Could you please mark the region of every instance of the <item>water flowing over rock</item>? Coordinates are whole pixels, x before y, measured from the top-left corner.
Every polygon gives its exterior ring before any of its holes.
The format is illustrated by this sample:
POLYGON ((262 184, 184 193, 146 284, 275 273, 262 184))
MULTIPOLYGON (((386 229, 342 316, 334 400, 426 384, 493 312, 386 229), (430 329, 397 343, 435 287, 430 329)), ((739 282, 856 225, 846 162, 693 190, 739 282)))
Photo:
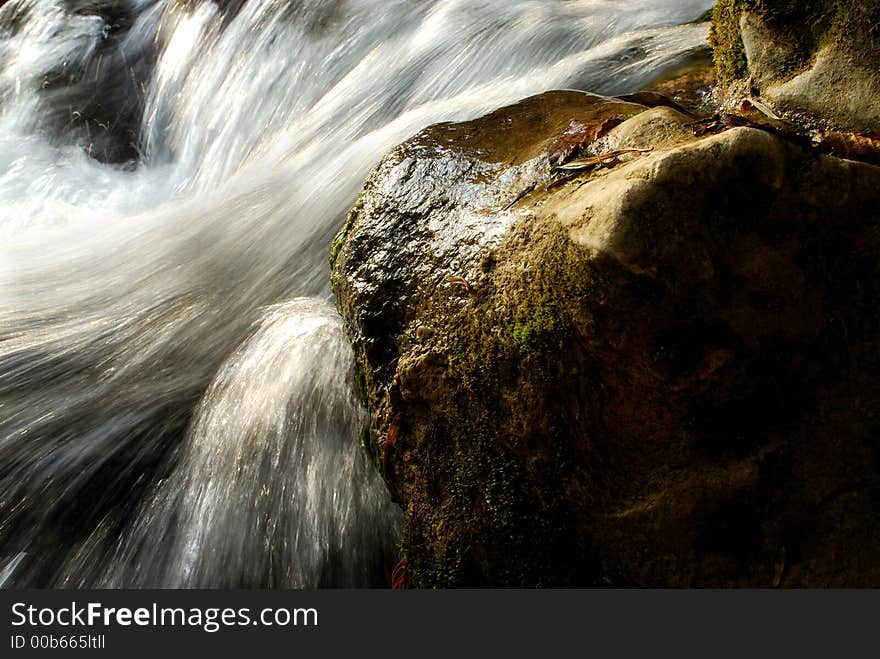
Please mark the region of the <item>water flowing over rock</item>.
POLYGON ((400 512, 361 454, 361 411, 348 388, 351 356, 331 308, 326 251, 370 170, 386 150, 436 121, 467 120, 545 89, 584 86, 623 94, 687 63, 704 44, 709 25, 690 22, 705 12, 712 0, 632 0, 629 4, 559 0, 0 0, 0 587, 388 586, 400 512))
POLYGON ((880 586, 880 415, 880 229, 880 167, 818 154, 803 142, 747 126, 696 139, 679 111, 572 92, 557 92, 531 98, 468 123, 435 125, 391 151, 370 176, 331 252, 334 292, 355 350, 358 380, 369 411, 369 443, 390 488, 406 510, 402 544, 410 585, 880 586), (595 145, 595 152, 641 149, 558 183, 550 169, 546 152, 572 121, 597 121, 611 114, 626 119, 595 145))

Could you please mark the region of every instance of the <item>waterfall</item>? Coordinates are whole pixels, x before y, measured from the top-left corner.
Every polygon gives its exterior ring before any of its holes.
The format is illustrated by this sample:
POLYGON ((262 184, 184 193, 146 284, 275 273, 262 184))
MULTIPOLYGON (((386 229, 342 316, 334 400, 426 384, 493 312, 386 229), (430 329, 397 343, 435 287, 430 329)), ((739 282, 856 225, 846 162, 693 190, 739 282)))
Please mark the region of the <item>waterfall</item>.
POLYGON ((0 586, 286 587, 386 585, 401 517, 359 444, 365 416, 351 389, 351 356, 330 301, 326 252, 364 178, 385 150, 432 122, 468 119, 545 89, 577 87, 608 94, 629 92, 678 65, 705 42, 707 25, 691 22, 713 4, 705 0, 185 0, 8 0, 0 6, 0 586))

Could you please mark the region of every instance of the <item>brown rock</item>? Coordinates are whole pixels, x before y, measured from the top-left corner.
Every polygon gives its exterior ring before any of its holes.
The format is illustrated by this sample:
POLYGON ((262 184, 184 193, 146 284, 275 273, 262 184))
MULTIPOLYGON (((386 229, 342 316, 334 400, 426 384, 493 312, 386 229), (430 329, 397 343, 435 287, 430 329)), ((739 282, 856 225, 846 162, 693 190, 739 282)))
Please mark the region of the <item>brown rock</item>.
POLYGON ((880 167, 817 154, 765 131, 739 127, 698 141, 684 128, 687 118, 666 107, 638 113, 605 136, 606 144, 656 148, 611 168, 598 168, 548 191, 547 147, 573 117, 605 116, 616 103, 607 99, 541 96, 467 124, 429 129, 391 152, 372 174, 334 249, 333 280, 339 308, 347 322, 371 416, 372 450, 379 451, 392 423, 399 431, 385 471, 388 483, 408 512, 402 543, 413 585, 880 586, 880 377, 880 215, 880 167), (455 295, 442 282, 451 271, 469 282, 471 294, 455 295), (508 211, 507 202, 530 183, 537 187, 508 211), (430 343, 415 340, 418 326, 432 327, 430 343))

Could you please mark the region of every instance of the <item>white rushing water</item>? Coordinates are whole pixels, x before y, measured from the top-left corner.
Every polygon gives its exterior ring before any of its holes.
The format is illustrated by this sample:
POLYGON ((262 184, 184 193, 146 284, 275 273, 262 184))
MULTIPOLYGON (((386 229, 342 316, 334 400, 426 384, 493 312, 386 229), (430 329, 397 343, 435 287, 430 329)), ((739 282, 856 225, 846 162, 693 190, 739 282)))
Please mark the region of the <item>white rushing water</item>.
POLYGON ((705 44, 706 24, 687 24, 712 6, 708 0, 194 0, 0 0, 0 586, 353 586, 386 585, 401 515, 359 446, 364 416, 352 391, 351 356, 331 304, 327 260, 329 244, 366 175, 385 150, 432 122, 471 118, 522 97, 553 88, 580 88, 610 94, 634 91, 705 44))

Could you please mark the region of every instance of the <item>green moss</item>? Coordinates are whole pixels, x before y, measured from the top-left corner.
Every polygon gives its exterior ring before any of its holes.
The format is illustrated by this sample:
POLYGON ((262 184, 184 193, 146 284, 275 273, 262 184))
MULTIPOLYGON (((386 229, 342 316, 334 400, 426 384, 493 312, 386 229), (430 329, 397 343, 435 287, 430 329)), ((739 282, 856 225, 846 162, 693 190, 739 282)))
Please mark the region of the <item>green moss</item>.
POLYGON ((366 186, 362 191, 356 203, 349 212, 345 222, 333 240, 329 254, 329 260, 331 269, 333 269, 340 254, 348 241, 349 235, 356 219, 363 209, 363 201, 367 188, 366 186))
POLYGON ((541 343, 541 338, 559 328, 561 324, 557 310, 554 304, 546 300, 541 300, 536 304, 528 302, 519 307, 518 312, 511 329, 511 335, 522 353, 527 354, 533 351, 541 343))
POLYGON ((858 45, 857 49, 866 60, 863 64, 876 65, 876 59, 880 46, 870 47, 880 39, 880 3, 851 0, 718 0, 712 12, 712 23, 709 40, 713 48, 717 78, 722 81, 729 81, 745 77, 749 73, 739 27, 740 16, 744 10, 758 14, 770 28, 779 34, 789 43, 795 45, 796 61, 791 64, 798 68, 809 63, 819 49, 836 40, 858 45))
MULTIPOLYGON (((407 559, 407 574, 411 585, 423 588, 441 588, 481 583, 481 575, 491 574, 494 567, 486 562, 495 560, 494 556, 482 554, 481 548, 489 544, 496 544, 501 530, 512 526, 518 505, 515 461, 500 455, 492 434, 469 425, 470 432, 452 438, 452 450, 446 452, 441 464, 435 465, 443 473, 448 499, 444 510, 436 510, 426 501, 416 499, 408 503, 418 514, 407 514, 404 521, 402 547, 407 559), (441 537, 437 533, 438 524, 442 531, 441 537)), ((467 413, 484 413, 481 402, 467 413)), ((452 420, 458 422, 464 420, 466 413, 452 420)))
POLYGON ((739 20, 743 9, 752 9, 754 3, 746 0, 719 0, 712 11, 712 23, 710 31, 709 41, 713 48, 713 56, 718 79, 722 81, 728 81, 742 77, 747 73, 747 62, 739 27, 739 20))
MULTIPOLYGON (((436 475, 437 483, 411 490, 403 537, 409 582, 420 587, 533 585, 558 585, 584 581, 571 575, 584 568, 580 549, 565 545, 570 539, 568 501, 548 500, 544 483, 570 480, 571 444, 561 438, 570 431, 554 406, 570 383, 559 373, 557 353, 574 341, 570 305, 579 305, 591 286, 584 253, 568 239, 566 230, 555 223, 539 227, 524 225, 518 238, 530 244, 530 261, 525 267, 503 258, 505 264, 474 285, 468 304, 441 288, 418 315, 439 332, 448 360, 444 390, 456 393, 448 400, 435 401, 432 419, 421 418, 422 439, 409 435, 407 441, 419 446, 418 465, 431 465, 420 473, 436 475), (534 424, 534 409, 546 410, 546 418, 534 424)), ((523 254, 514 235, 512 249, 523 254)), ((406 475, 398 472, 396 479, 405 481, 406 475)))
POLYGON ((336 236, 331 246, 329 257, 329 261, 332 268, 335 264, 339 256, 347 241, 349 232, 350 232, 351 222, 347 221, 336 236))

